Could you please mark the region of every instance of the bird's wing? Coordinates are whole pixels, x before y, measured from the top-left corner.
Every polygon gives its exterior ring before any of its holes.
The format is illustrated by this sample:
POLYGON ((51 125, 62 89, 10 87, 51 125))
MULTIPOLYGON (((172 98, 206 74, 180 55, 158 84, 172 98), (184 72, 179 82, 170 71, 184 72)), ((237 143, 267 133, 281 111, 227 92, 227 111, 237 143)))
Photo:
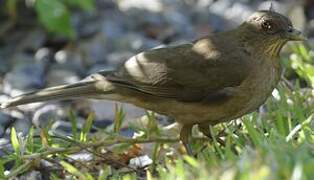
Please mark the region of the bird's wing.
POLYGON ((242 81, 246 78, 249 71, 246 60, 248 58, 242 57, 242 53, 234 53, 235 49, 224 48, 224 50, 217 50, 217 46, 205 39, 201 42, 193 44, 187 44, 176 46, 151 50, 138 54, 131 58, 116 72, 105 77, 110 81, 116 85, 126 87, 137 91, 155 96, 167 98, 172 98, 185 101, 198 101, 205 97, 214 96, 208 98, 213 98, 220 97, 223 89, 240 85, 242 81))

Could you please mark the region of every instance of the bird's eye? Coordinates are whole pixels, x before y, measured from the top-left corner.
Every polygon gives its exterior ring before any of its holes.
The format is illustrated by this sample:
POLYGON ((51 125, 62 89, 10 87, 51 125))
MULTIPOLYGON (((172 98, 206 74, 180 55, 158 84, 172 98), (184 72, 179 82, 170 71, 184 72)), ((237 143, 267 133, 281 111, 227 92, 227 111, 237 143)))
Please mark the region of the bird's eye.
POLYGON ((262 24, 262 29, 267 32, 270 33, 274 32, 273 31, 273 24, 269 21, 264 21, 262 24))

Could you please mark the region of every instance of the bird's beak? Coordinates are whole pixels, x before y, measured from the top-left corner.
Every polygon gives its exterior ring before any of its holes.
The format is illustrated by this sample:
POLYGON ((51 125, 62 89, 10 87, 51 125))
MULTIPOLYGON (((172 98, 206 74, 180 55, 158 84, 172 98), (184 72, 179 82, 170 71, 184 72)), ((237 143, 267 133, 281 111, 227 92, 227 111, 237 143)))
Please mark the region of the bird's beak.
POLYGON ((303 41, 307 40, 307 39, 302 32, 294 28, 291 28, 287 33, 287 38, 291 41, 303 41))

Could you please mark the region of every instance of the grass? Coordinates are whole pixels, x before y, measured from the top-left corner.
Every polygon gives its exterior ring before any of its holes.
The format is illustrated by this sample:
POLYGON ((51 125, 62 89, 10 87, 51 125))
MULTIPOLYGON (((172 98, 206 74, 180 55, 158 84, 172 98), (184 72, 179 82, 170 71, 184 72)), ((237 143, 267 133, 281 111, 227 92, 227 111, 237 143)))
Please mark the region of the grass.
POLYGON ((135 123, 130 125, 137 133, 137 139, 124 138, 119 133, 122 126, 125 113, 120 107, 116 107, 116 118, 112 128, 101 130, 95 134, 89 133, 93 120, 93 113, 88 118, 80 131, 73 112, 69 113, 73 132, 72 136, 66 137, 49 132, 49 127, 40 131, 32 129, 27 137, 20 137, 12 128, 11 133, 11 141, 15 152, 8 152, 7 156, 0 158, 0 179, 14 177, 34 170, 45 172, 50 179, 63 179, 67 177, 74 179, 169 179, 263 179, 312 179, 314 175, 314 116, 314 89, 314 62, 313 51, 309 51, 311 47, 299 44, 291 46, 292 51, 283 57, 286 75, 289 80, 282 81, 267 103, 257 112, 245 116, 238 120, 217 125, 212 129, 215 135, 224 135, 220 137, 225 141, 224 145, 219 144, 215 138, 211 142, 206 139, 194 128, 194 135, 193 148, 197 153, 197 157, 187 156, 178 142, 178 138, 169 131, 157 124, 153 113, 148 112, 144 123, 135 123), (144 154, 149 155, 153 162, 147 168, 136 168, 128 166, 129 160, 144 154), (72 155, 81 152, 91 155, 91 159, 85 160, 74 159, 72 155), (43 161, 50 164, 48 169, 44 166, 43 161), (12 169, 7 169, 8 165, 13 163, 12 169))

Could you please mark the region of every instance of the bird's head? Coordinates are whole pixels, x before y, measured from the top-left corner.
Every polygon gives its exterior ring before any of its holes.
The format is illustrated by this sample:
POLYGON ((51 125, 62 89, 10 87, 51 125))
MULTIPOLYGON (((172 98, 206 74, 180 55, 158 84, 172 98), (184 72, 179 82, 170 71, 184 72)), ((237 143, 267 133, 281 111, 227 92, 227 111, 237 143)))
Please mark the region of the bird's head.
POLYGON ((271 10, 261 10, 263 11, 258 11, 253 14, 240 26, 241 36, 251 44, 258 44, 260 49, 265 49, 265 48, 273 53, 278 54, 284 44, 289 41, 302 41, 306 39, 304 35, 298 30, 294 28, 290 20, 285 16, 271 10))

